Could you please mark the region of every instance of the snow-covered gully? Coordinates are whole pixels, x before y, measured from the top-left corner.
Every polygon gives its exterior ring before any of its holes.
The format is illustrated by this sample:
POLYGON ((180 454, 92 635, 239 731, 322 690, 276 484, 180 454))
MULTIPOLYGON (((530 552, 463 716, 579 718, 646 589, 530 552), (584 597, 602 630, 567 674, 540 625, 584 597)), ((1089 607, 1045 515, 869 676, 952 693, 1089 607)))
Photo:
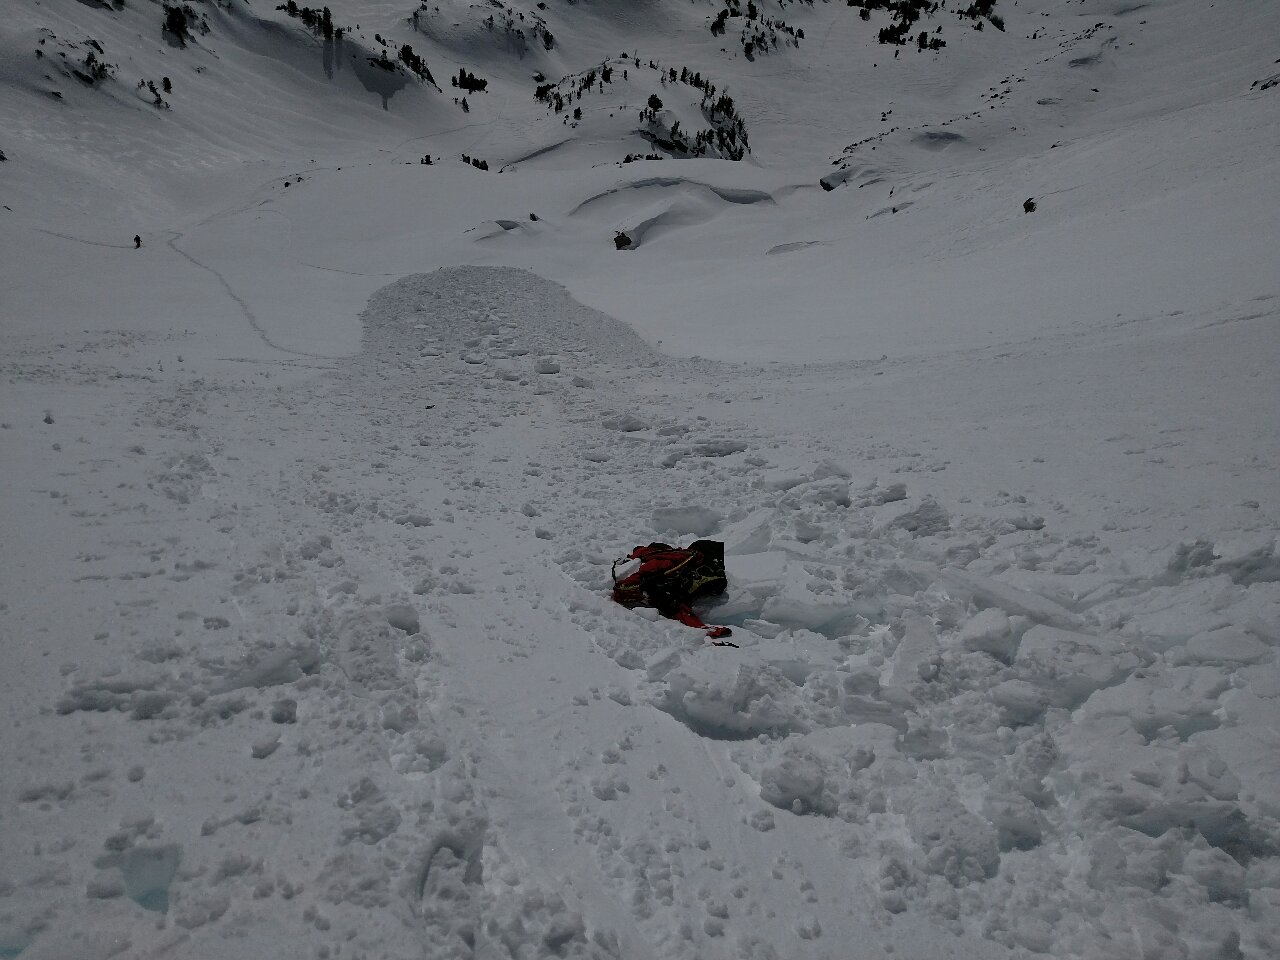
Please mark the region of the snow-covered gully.
POLYGON ((916 450, 861 445, 815 409, 822 430, 786 433, 815 395, 877 371, 854 365, 755 368, 659 356, 628 329, 529 272, 463 266, 404 278, 377 292, 364 312, 365 349, 350 361, 246 364, 242 375, 112 380, 95 363, 127 355, 127 343, 89 342, 73 364, 16 357, 24 378, 95 392, 104 415, 133 422, 137 445, 107 452, 95 436, 63 441, 59 533, 80 545, 81 629, 122 638, 61 667, 64 690, 56 702, 23 704, 15 716, 36 715, 16 758, 25 781, 5 830, 64 839, 14 849, 0 893, 0 957, 241 956, 273 942, 283 957, 433 957, 1266 957, 1280 950, 1280 719, 1276 667, 1280 560, 1267 533, 1123 554, 1073 526, 1065 507, 983 489, 957 498, 916 450), (608 603, 609 562, 657 532, 682 542, 704 534, 727 541, 731 591, 710 617, 733 625, 740 650, 706 647, 699 632, 608 603))

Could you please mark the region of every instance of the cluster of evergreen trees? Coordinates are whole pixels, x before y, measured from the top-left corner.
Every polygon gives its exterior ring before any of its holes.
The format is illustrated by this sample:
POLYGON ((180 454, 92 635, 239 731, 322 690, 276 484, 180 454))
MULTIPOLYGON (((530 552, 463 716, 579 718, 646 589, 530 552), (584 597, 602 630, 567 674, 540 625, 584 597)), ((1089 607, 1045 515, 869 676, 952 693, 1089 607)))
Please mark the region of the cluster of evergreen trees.
MULTIPOLYGON (((376 33, 373 39, 384 48, 377 57, 368 57, 369 64, 389 72, 397 71, 401 65, 421 80, 436 85, 426 60, 415 52, 411 44, 406 43, 400 46, 394 60, 387 53, 388 41, 376 33)), ((275 8, 291 17, 299 20, 315 34, 321 35, 327 40, 342 40, 346 32, 344 28, 334 24, 331 12, 327 6, 319 9, 299 6, 295 0, 289 0, 275 8)))
MULTIPOLYGON (((136 89, 141 90, 145 88, 152 96, 152 104, 159 109, 170 109, 169 103, 163 99, 153 80, 140 79, 136 85, 136 89)), ((163 88, 166 93, 171 92, 172 87, 168 77, 164 77, 162 81, 163 88)))
MULTIPOLYGON (((690 157, 700 157, 714 152, 727 159, 741 161, 750 148, 745 123, 737 112, 735 102, 725 93, 716 98, 713 93, 705 93, 700 106, 704 117, 711 123, 710 127, 695 131, 691 139, 682 129, 679 121, 674 122, 668 132, 660 132, 658 113, 664 106, 656 94, 649 96, 645 107, 640 110, 640 122, 645 125, 649 137, 656 145, 672 153, 690 157)), ((714 86, 708 85, 708 91, 714 91, 714 86)))
POLYGON ((90 86, 114 76, 117 66, 99 58, 98 54, 104 54, 103 47, 91 37, 86 39, 86 44, 91 47, 82 62, 83 69, 72 69, 72 73, 83 82, 90 86))
MULTIPOLYGON (((98 41, 91 37, 87 37, 82 43, 89 49, 79 61, 71 60, 65 51, 57 50, 57 59, 51 60, 64 76, 73 76, 86 85, 91 87, 103 81, 114 78, 118 66, 101 58, 106 55, 104 49, 98 41)), ((66 47, 78 53, 82 45, 77 42, 60 41, 54 33, 46 28, 40 32, 46 35, 40 37, 35 53, 37 59, 45 58, 45 54, 42 48, 50 38, 57 45, 66 47)))
MULTIPOLYGON (((639 118, 650 141, 671 153, 683 156, 702 156, 714 153, 732 160, 741 160, 749 150, 746 126, 731 97, 721 92, 698 72, 686 68, 663 68, 655 61, 649 60, 646 67, 656 72, 661 85, 682 84, 693 87, 702 93, 700 110, 711 126, 690 134, 682 130, 678 121, 668 130, 661 130, 657 115, 663 108, 662 100, 656 93, 649 96, 645 106, 640 109, 639 118)), ((574 120, 581 120, 581 107, 571 106, 575 100, 580 101, 587 92, 603 93, 606 85, 611 84, 620 68, 623 80, 629 80, 630 68, 646 69, 637 55, 623 52, 615 63, 607 62, 552 84, 540 74, 536 75, 535 99, 548 104, 556 115, 568 111, 574 120)), ((626 162, 647 158, 640 155, 628 155, 626 162)))
POLYGON ((701 92, 700 110, 711 126, 695 133, 692 146, 687 148, 691 156, 703 156, 713 148, 728 160, 741 160, 749 149, 748 139, 745 122, 737 111, 735 101, 726 93, 719 92, 715 85, 701 76, 700 72, 691 72, 683 67, 679 73, 673 68, 669 68, 662 82, 687 84, 701 92))
POLYGON ((113 75, 116 68, 114 64, 99 60, 94 52, 90 51, 86 56, 83 62, 84 72, 76 71, 77 75, 87 81, 90 85, 108 78, 113 75))
POLYGON ((975 0, 966 8, 960 12, 960 16, 974 19, 985 18, 992 21, 998 28, 1003 29, 1003 23, 993 12, 997 0, 975 0))
MULTIPOLYGON (((916 23, 926 16, 933 16, 946 6, 946 0, 863 0, 846 0, 848 7, 859 8, 860 19, 869 20, 872 10, 885 10, 890 14, 891 23, 878 31, 879 43, 902 46, 912 41, 913 37, 919 50, 936 50, 946 46, 946 41, 935 35, 941 31, 941 27, 936 28, 933 35, 923 30, 918 34, 913 33, 916 23)), ((974 28, 980 30, 985 19, 1001 30, 1005 29, 1003 19, 993 11, 997 0, 974 0, 966 7, 954 10, 959 18, 975 20, 974 28)))
POLYGON ((422 57, 415 53, 411 45, 406 43, 399 49, 399 59, 411 71, 419 77, 434 85, 434 79, 422 57))
MULTIPOLYGON (((527 37, 523 26, 517 26, 517 21, 522 24, 526 23, 530 24, 530 32, 535 39, 540 40, 547 51, 553 49, 555 41, 553 34, 546 28, 546 23, 531 12, 527 21, 524 12, 503 6, 503 16, 502 27, 507 36, 517 42, 522 53, 528 49, 527 37)), ((489 31, 493 31, 499 23, 492 13, 483 21, 489 31)))
POLYGON ((470 93, 483 91, 487 88, 488 80, 480 78, 466 70, 465 68, 460 68, 457 76, 452 78, 451 82, 454 87, 458 87, 470 93))
POLYGON ((189 35, 188 30, 186 13, 181 7, 164 4, 164 10, 165 16, 162 31, 170 34, 178 40, 179 44, 184 46, 189 35))
MULTIPOLYGON (((591 68, 579 75, 566 77, 557 84, 545 83, 545 78, 539 73, 535 79, 539 81, 534 94, 536 100, 547 103, 557 115, 562 112, 576 99, 580 101, 584 94, 593 90, 599 85, 598 92, 603 93, 605 85, 613 83, 614 68, 606 62, 598 68, 591 68), (559 88, 567 83, 569 88, 566 92, 562 92, 559 88)), ((624 69, 624 79, 629 78, 629 72, 624 69)), ((580 108, 576 108, 579 115, 576 119, 580 118, 580 108)), ((626 54, 622 54, 622 59, 626 59, 626 54)))
POLYGON ((163 4, 164 19, 162 25, 162 33, 167 33, 178 41, 179 46, 185 47, 188 40, 193 39, 191 29, 198 29, 200 33, 207 34, 210 30, 207 22, 202 15, 192 8, 189 4, 173 5, 163 4))
POLYGON ((343 28, 334 26, 331 13, 327 6, 319 10, 307 7, 299 7, 296 0, 288 0, 287 3, 276 7, 277 10, 285 11, 289 16, 300 20, 315 33, 323 35, 326 40, 335 39, 341 39, 343 35, 343 28))
POLYGON ((795 29, 779 18, 766 17, 753 0, 748 0, 744 11, 739 0, 725 0, 726 6, 717 13, 709 28, 713 36, 725 35, 728 18, 744 18, 745 22, 740 35, 744 55, 749 59, 753 59, 756 52, 764 53, 778 47, 779 33, 789 36, 788 44, 797 46, 804 37, 804 29, 795 29))
POLYGON ((860 16, 865 20, 869 20, 871 10, 884 9, 890 14, 891 23, 878 31, 878 40, 881 44, 900 45, 906 44, 915 24, 923 17, 931 15, 940 9, 940 3, 929 0, 847 0, 849 7, 861 7, 860 16))

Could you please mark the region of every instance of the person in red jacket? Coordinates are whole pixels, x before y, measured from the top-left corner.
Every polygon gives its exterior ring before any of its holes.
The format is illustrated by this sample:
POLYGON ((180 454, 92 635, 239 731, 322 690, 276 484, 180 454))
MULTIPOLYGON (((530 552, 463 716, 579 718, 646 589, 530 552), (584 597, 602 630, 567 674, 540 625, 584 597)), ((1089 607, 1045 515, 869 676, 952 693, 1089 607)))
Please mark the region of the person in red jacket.
POLYGON ((726 626, 708 626, 691 608, 693 600, 723 593, 727 586, 722 543, 708 540, 698 540, 685 549, 658 542, 636 547, 626 558, 615 561, 613 568, 614 587, 611 598, 626 607, 647 606, 655 608, 661 615, 698 629, 706 630, 708 638, 717 645, 737 646, 724 640, 733 632, 726 626), (633 560, 641 561, 637 569, 621 578, 617 574, 618 564, 633 560))

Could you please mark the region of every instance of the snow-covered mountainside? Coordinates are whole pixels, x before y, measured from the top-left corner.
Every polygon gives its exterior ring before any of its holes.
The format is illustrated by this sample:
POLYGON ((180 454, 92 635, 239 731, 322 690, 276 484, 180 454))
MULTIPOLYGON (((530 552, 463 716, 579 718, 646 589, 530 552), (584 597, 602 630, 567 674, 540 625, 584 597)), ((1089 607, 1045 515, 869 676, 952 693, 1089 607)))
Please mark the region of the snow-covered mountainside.
POLYGON ((0 958, 484 958, 1268 960, 1280 955, 1280 253, 1280 6, 1269 0, 982 0, 970 2, 758 0, 349 0, 326 7, 239 1, 33 0, 8 9, 0 30, 0 706, 0 958), (611 564, 640 543, 724 541, 730 589, 700 613, 732 629, 737 648, 709 646, 703 632, 609 601, 611 564))

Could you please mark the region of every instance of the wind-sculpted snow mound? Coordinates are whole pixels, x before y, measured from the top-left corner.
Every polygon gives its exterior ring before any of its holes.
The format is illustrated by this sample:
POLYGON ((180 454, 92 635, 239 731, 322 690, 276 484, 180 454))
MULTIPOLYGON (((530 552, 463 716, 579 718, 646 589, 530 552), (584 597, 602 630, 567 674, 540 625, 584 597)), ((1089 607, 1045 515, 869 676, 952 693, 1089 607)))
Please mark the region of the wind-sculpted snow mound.
POLYGON ((641 245, 645 237, 708 222, 738 207, 776 203, 771 193, 755 189, 723 186, 675 177, 653 177, 627 183, 586 199, 569 212, 571 217, 599 221, 626 235, 630 244, 625 249, 633 249, 641 245))
POLYGON ((602 210, 611 210, 633 204, 637 200, 635 194, 645 197, 675 193, 696 194, 713 197, 726 204, 747 205, 759 203, 774 203, 772 195, 762 190, 721 186, 680 177, 651 177, 633 181, 583 200, 570 212, 570 216, 602 210))

